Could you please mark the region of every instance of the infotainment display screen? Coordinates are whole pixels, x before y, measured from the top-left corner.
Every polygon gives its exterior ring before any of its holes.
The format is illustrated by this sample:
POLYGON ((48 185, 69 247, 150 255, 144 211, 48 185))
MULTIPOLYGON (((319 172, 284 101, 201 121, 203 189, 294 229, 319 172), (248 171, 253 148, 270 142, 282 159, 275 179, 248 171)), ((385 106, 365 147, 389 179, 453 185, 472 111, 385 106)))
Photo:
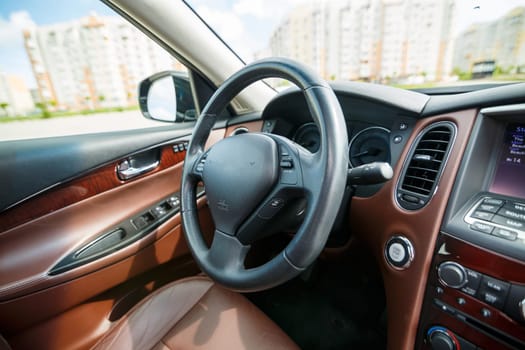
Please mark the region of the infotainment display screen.
POLYGON ((510 123, 507 127, 505 131, 504 141, 502 147, 492 185, 490 189, 491 192, 521 198, 525 198, 525 124, 510 123))

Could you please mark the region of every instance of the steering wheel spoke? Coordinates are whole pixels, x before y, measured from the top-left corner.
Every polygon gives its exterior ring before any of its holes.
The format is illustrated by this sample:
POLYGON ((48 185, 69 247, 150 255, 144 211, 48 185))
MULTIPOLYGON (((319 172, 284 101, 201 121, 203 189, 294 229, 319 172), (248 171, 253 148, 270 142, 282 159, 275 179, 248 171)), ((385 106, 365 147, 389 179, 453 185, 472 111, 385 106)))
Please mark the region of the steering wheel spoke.
POLYGON ((216 229, 212 243, 212 244, 207 254, 206 258, 212 267, 213 266, 219 272, 224 273, 227 271, 234 273, 244 270, 244 260, 251 246, 242 244, 236 237, 229 233, 225 233, 216 229))

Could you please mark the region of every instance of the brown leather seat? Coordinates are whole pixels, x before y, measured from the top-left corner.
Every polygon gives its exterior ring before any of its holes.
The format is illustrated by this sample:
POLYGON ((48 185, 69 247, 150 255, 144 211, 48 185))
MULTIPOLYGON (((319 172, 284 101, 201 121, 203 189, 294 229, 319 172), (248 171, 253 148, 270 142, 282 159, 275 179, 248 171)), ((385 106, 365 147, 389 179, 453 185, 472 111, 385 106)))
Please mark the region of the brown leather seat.
POLYGON ((297 345, 274 323, 256 307, 241 295, 222 288, 208 278, 199 276, 176 281, 156 291, 143 300, 118 322, 112 328, 94 347, 94 349, 154 349, 158 350, 181 349, 298 349, 297 345))

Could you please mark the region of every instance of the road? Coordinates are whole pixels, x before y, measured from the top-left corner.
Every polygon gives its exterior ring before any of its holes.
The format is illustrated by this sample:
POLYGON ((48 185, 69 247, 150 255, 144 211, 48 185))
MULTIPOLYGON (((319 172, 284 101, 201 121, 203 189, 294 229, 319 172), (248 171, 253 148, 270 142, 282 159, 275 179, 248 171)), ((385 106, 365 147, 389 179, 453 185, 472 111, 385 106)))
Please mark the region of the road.
POLYGON ((64 117, 57 117, 49 119, 42 119, 22 121, 17 121, 5 123, 0 123, 0 141, 27 139, 66 135, 71 135, 103 132, 153 127, 167 124, 145 119, 139 110, 133 110, 131 111, 116 112, 87 115, 80 115, 64 117))

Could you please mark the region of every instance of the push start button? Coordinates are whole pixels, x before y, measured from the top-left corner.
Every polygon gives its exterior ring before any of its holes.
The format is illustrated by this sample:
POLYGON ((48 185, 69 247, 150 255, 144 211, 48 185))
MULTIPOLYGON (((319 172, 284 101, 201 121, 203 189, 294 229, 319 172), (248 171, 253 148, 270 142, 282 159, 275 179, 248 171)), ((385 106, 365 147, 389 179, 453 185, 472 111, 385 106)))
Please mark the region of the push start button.
POLYGON ((385 246, 385 258, 388 264, 395 269, 401 270, 405 269, 409 267, 414 257, 414 251, 413 247, 411 243, 406 237, 402 236, 392 236, 387 242, 385 246))
POLYGON ((404 247, 400 243, 394 242, 396 243, 391 244, 388 251, 388 255, 391 260, 398 263, 405 260, 406 256, 406 253, 404 247))

